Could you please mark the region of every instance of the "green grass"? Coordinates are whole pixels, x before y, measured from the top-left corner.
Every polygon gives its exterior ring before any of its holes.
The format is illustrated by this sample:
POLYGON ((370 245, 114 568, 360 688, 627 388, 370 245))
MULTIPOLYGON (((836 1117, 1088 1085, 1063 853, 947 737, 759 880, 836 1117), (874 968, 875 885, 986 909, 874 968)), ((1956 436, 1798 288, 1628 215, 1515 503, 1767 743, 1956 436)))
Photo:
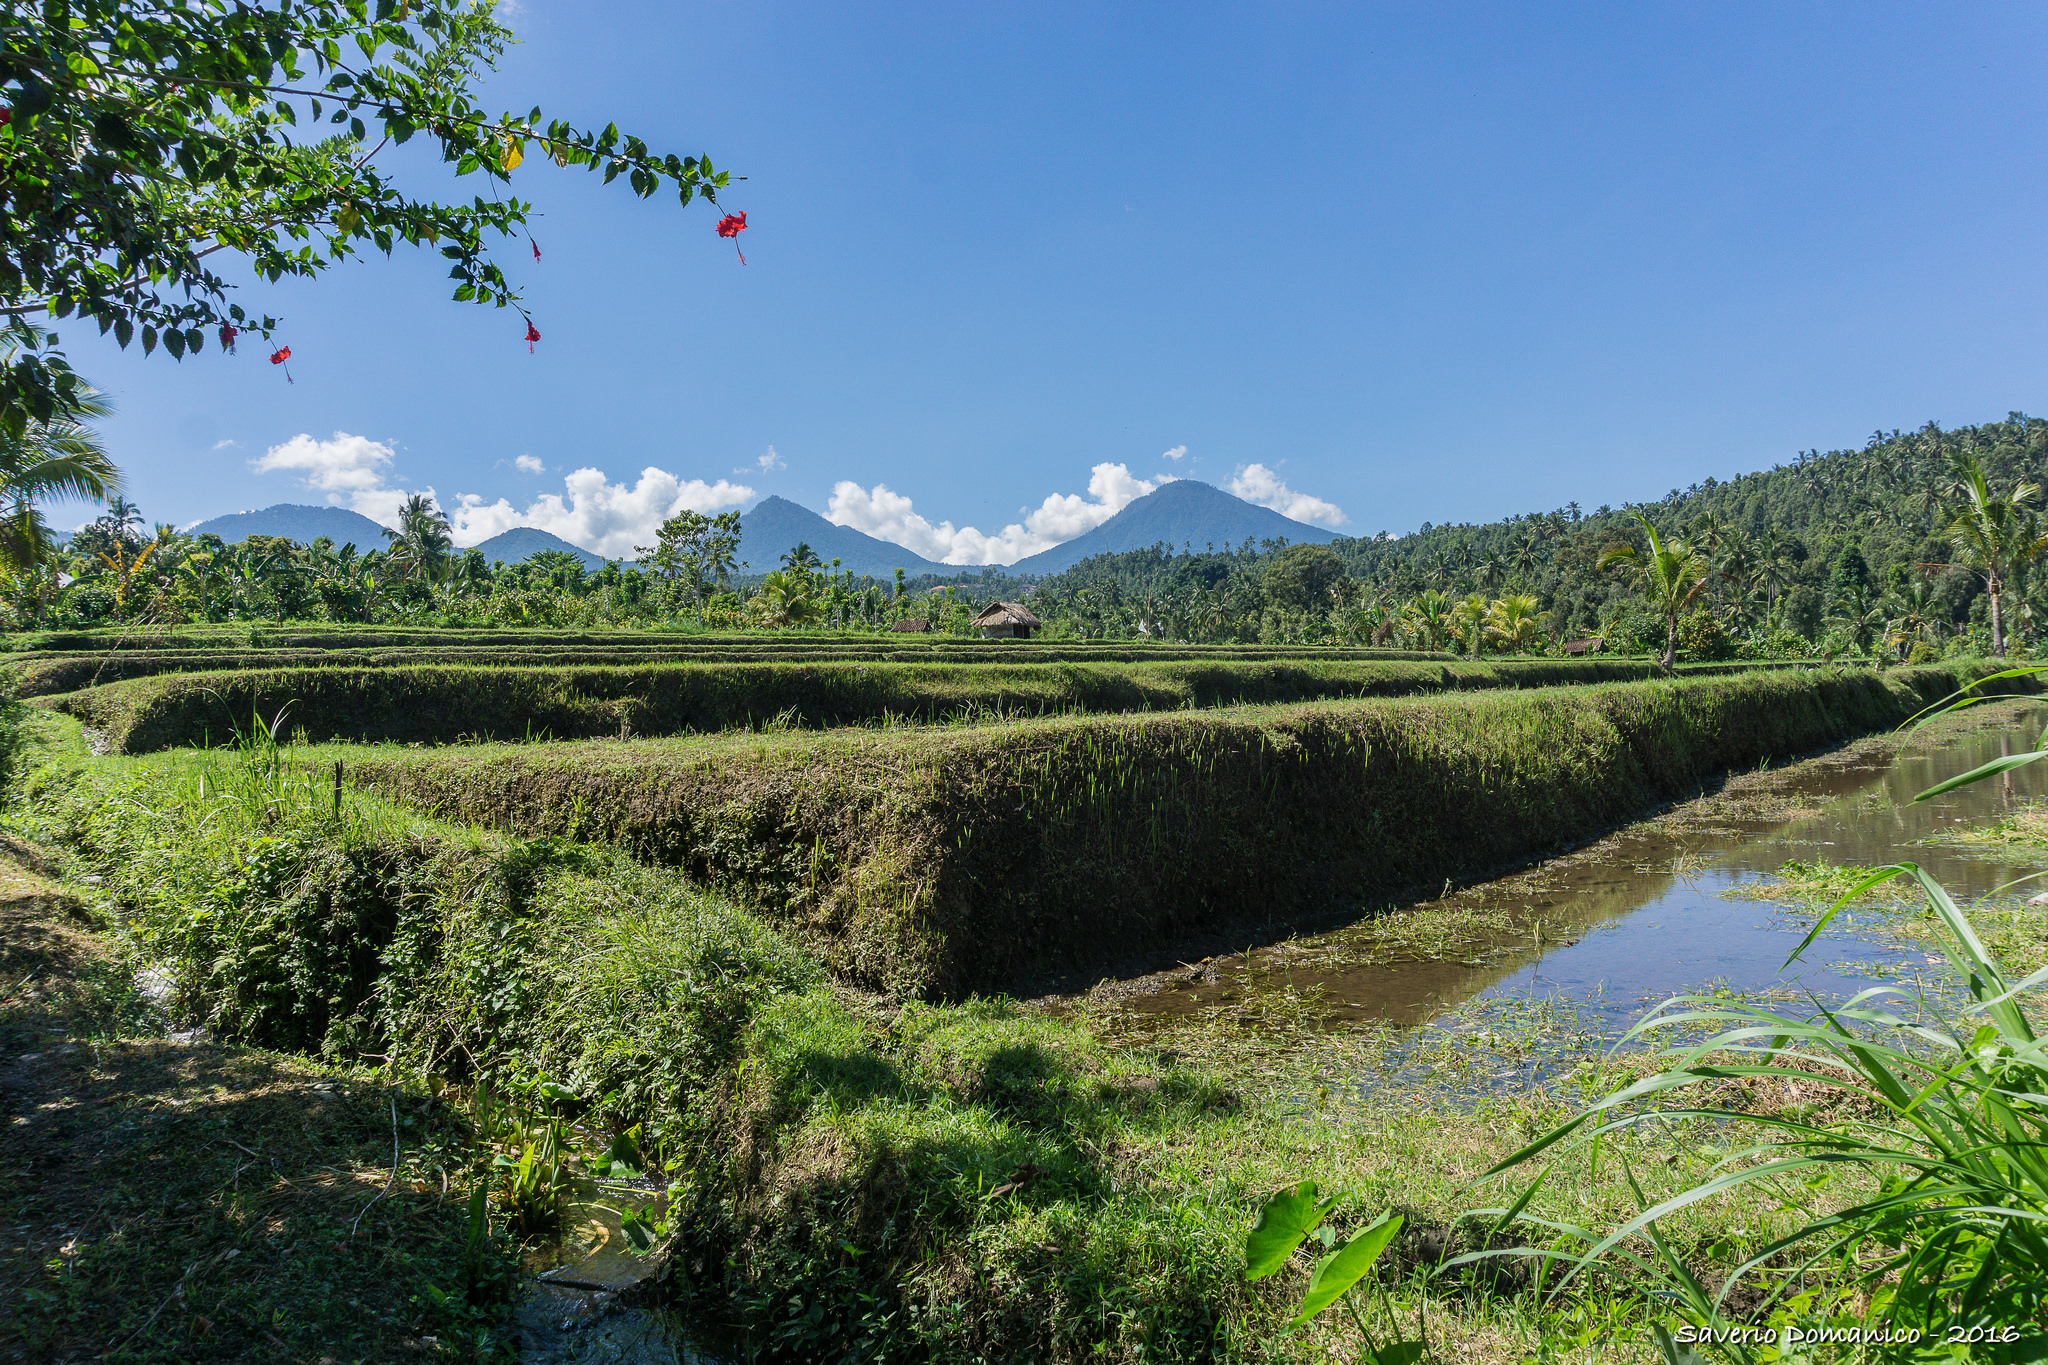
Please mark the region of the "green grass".
POLYGON ((95 685, 163 675, 259 669, 398 667, 459 663, 511 667, 609 667, 655 663, 804 663, 962 664, 1147 663, 1210 660, 1244 663, 1287 661, 1312 664, 1405 659, 1447 661, 1447 656, 1403 654, 1390 651, 1041 645, 961 641, 895 645, 884 641, 779 643, 750 640, 712 648, 684 637, 665 641, 637 640, 599 645, 493 641, 369 648, 210 649, 133 647, 90 653, 26 653, 4 661, 22 696, 52 696, 95 685))
MULTIPOLYGON (((1301 1289, 1302 1269, 1248 1286, 1241 1242, 1267 1192, 1307 1176, 1336 1198, 1340 1234, 1394 1207, 1408 1220, 1380 1278, 1403 1322, 1424 1318, 1440 1360, 1506 1362, 1551 1349, 1578 1359, 1647 1360, 1642 1298, 1598 1276, 1563 1301, 1543 1303, 1513 1270, 1425 1282, 1426 1271, 1483 1239, 1458 1214, 1487 1195, 1469 1183, 1522 1135, 1558 1121, 1604 1077, 1594 1062, 1560 1094, 1508 1094, 1476 1103, 1431 1085, 1358 1083, 1402 1068, 1389 1030, 1324 1034, 1275 988, 1256 1031, 1197 1017, 1114 1042, 1083 1012, 1055 1018, 1000 999, 929 1005, 849 992, 760 918, 611 850, 461 830, 347 791, 337 815, 328 790, 266 752, 93 759, 53 742, 15 820, 105 881, 96 893, 135 957, 168 971, 184 1014, 251 1042, 387 1056, 389 1077, 463 1086, 479 1075, 538 1069, 591 1100, 584 1124, 606 1132, 637 1127, 673 1181, 684 1241, 678 1282, 700 1322, 738 1324, 736 1350, 772 1360, 1307 1361, 1358 1348, 1350 1326, 1326 1318, 1294 1338, 1278 1330, 1301 1289)), ((1690 1211, 1671 1228, 1701 1266, 1723 1265, 1777 1225, 1768 1206, 1690 1211)), ((1528 1208, 1556 1216, 1625 1217, 1636 1196, 1616 1161, 1561 1173, 1528 1208)), ((1677 1189, 1698 1166, 1710 1124, 1622 1138, 1653 1190, 1677 1189)), ((1445 1074, 1525 1055, 1495 1041, 1517 1022, 1474 1013, 1475 1028, 1433 1044, 1445 1074)), ((74 1301, 117 1291, 96 1279, 74 1301)), ((396 1262, 401 1284, 426 1272, 396 1262)))
POLYGON ((86 688, 47 701, 104 733, 111 746, 130 752, 227 742, 259 715, 306 739, 448 743, 460 740, 662 735, 747 728, 807 728, 1084 712, 1156 711, 1443 691, 1594 683, 1644 678, 1647 665, 1604 661, 1508 660, 1493 663, 1226 659, 1172 662, 1101 663, 705 662, 538 668, 510 667, 494 654, 487 663, 176 672, 86 688))
POLYGON ((421 626, 238 622, 210 625, 102 627, 97 629, 24 633, 7 638, 9 651, 23 655, 167 651, 201 652, 264 649, 353 649, 447 647, 580 648, 671 647, 709 652, 849 648, 934 651, 972 647, 1027 653, 1123 654, 1136 652, 1167 657, 1225 652, 1324 657, 1438 657, 1375 647, 1192 645, 1121 641, 1032 640, 992 642, 982 637, 906 634, 877 629, 709 631, 678 622, 659 629, 563 630, 537 628, 454 628, 421 626))
POLYGON ((0 1315, 0 1356, 40 1360, 109 1359, 136 1362, 511 1358, 498 1334, 517 1250, 500 1236, 469 1245, 461 1195, 479 1177, 477 1150, 462 1114, 346 1058, 327 1064, 252 1048, 170 1040, 128 979, 134 966, 90 928, 81 897, 17 864, 26 848, 14 842, 0 860, 0 1047, 5 1047, 9 1123, 1 1129, 0 1270, 8 1310, 0 1315))
POLYGON ((1130 716, 1083 716, 954 729, 718 736, 675 740, 308 751, 312 767, 344 761, 353 781, 447 818, 522 834, 603 841, 743 896, 815 948, 845 980, 914 995, 953 996, 1103 970, 1105 949, 1133 954, 1220 936, 1269 939, 1319 915, 1355 914, 1580 840, 1731 771, 1894 724, 1956 687, 1959 669, 1759 673, 1689 680, 1130 716))

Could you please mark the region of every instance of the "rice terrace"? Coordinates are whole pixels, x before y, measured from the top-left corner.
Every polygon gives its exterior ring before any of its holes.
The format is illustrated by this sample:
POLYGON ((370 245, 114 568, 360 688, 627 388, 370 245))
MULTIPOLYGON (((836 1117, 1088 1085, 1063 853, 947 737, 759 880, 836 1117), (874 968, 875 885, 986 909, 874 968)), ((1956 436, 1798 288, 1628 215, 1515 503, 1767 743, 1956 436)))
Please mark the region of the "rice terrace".
POLYGON ((2006 406, 2042 373, 2035 173, 2048 120, 2030 14, 1830 13, 1824 54, 1792 13, 1328 11, 613 6, 602 25, 565 3, 55 0, 0 29, 0 1361, 1420 1365, 1836 1365, 2048 1361, 2048 887, 2048 423, 2006 406), (1858 84, 1911 61, 1969 81, 1858 84), (459 304, 420 307, 420 260, 459 304), (1869 185, 1916 185, 1871 214, 1869 185))

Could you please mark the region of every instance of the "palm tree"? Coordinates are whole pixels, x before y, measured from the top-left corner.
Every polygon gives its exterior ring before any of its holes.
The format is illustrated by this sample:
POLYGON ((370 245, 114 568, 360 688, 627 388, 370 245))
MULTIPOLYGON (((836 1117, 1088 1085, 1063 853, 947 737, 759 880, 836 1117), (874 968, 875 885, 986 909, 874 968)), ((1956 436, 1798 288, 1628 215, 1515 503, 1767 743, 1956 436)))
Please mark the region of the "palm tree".
POLYGON ((1479 655, 1485 636, 1484 625, 1488 611, 1487 601, 1477 593, 1471 593, 1453 605, 1450 612, 1452 631, 1475 659, 1479 655))
POLYGON ((2008 583, 2048 549, 2048 535, 2043 535, 2030 505, 2041 491, 2038 484, 2020 482, 2004 495, 1991 493, 1975 452, 1964 450, 1952 456, 1964 502, 1945 530, 1957 554, 1957 562, 1982 577, 1989 597, 1993 655, 2004 657, 2002 601, 2008 583))
POLYGON ((1599 557, 1596 568, 1601 571, 1618 564, 1628 568, 1645 600, 1666 619, 1667 645, 1661 665, 1668 671, 1675 665, 1677 618, 1697 597, 1708 581, 1708 567, 1702 555, 1683 540, 1661 538, 1654 525, 1639 511, 1634 513, 1648 538, 1647 553, 1628 543, 1609 547, 1599 557))
POLYGON ((1488 611, 1485 623, 1486 634, 1501 650, 1520 653, 1529 648, 1544 634, 1551 616, 1550 612, 1538 610, 1538 599, 1532 594, 1514 594, 1495 602, 1488 611))
POLYGON ((1778 528, 1775 524, 1767 528, 1755 549, 1754 584, 1767 592, 1769 603, 1767 618, 1775 623, 1779 593, 1791 576, 1794 562, 1786 546, 1780 541, 1778 528))
POLYGON ((1519 581, 1526 585, 1533 580, 1539 557, 1538 552, 1542 537, 1538 529, 1532 526, 1513 541, 1509 561, 1519 581))
POLYGON ((1423 590, 1408 606, 1404 614, 1408 628, 1425 650, 1438 650, 1449 631, 1451 621, 1451 604, 1444 594, 1434 588, 1423 590))
POLYGON ((802 574, 809 574, 822 567, 820 559, 814 550, 805 542, 800 541, 792 549, 781 555, 781 562, 785 569, 802 574))
POLYGON ((798 572, 776 570, 765 575, 756 595, 749 604, 762 624, 781 627, 800 625, 815 618, 819 608, 811 592, 808 577, 798 572))
MULTIPOLYGON (((118 496, 122 475, 90 427, 72 417, 45 422, 31 422, 19 437, 0 435, 0 560, 19 568, 40 563, 54 548, 37 502, 71 497, 101 501, 118 496)), ((78 414, 87 418, 103 418, 112 414, 112 405, 96 391, 84 391, 77 405, 78 414)))
POLYGON ((389 558, 403 576, 432 584, 444 577, 452 545, 452 531, 445 514, 438 509, 428 495, 414 493, 401 505, 398 530, 385 529, 382 534, 390 541, 389 558))
POLYGON ((1873 599, 1868 589, 1859 586, 1843 593, 1828 620, 1842 627, 1851 644, 1860 652, 1868 652, 1873 641, 1886 630, 1887 620, 1884 604, 1873 599))

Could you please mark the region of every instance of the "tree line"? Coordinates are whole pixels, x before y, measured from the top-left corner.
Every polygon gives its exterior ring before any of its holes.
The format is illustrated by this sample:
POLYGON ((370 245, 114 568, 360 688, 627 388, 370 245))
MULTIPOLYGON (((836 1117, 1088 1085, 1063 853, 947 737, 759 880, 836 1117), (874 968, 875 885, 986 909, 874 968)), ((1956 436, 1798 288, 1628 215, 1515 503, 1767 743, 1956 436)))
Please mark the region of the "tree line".
POLYGON ((1861 451, 1803 452, 1789 464, 1722 482, 1710 478, 1650 504, 1584 510, 1576 504, 1479 525, 1432 526, 1312 545, 1273 540, 1230 547, 1165 546, 1097 557, 1036 583, 991 568, 943 579, 857 576, 799 543, 763 573, 738 562, 739 514, 678 513, 633 557, 590 570, 580 556, 553 551, 510 565, 455 547, 447 518, 424 494, 409 498, 378 547, 253 536, 235 544, 144 523, 88 422, 105 404, 88 391, 82 416, 30 423, 18 439, 0 434, 0 628, 23 629, 130 621, 313 620, 491 625, 887 629, 903 624, 962 634, 978 609, 997 599, 1026 600, 1054 638, 1379 645, 1470 654, 1603 651, 1692 659, 1822 656, 1907 659, 2032 647, 2048 629, 2048 573, 2036 572, 2048 543, 2038 485, 2048 426, 2019 413, 1983 426, 1875 434, 1861 451), (108 512, 60 544, 40 509, 53 499, 104 499, 108 512))

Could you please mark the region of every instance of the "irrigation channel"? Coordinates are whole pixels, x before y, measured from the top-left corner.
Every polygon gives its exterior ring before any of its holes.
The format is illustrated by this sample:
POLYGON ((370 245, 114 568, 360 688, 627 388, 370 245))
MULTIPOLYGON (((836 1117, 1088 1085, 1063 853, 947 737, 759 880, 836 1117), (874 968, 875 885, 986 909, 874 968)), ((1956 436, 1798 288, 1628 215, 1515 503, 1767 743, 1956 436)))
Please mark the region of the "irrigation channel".
POLYGON ((1922 981, 1930 992, 1946 988, 1938 955, 1859 927, 1854 906, 1788 970, 1785 961, 1814 922, 1812 914, 1761 894, 1786 862, 1877 866, 1910 860, 1925 869, 1962 904, 1996 892, 2024 898, 2048 889, 2048 879, 2020 881, 2048 867, 2048 853, 1944 845, 1943 834, 1982 824, 2048 794, 2048 761, 1914 805, 1914 794, 2002 755, 2038 748, 2048 714, 2039 704, 2004 702, 1939 722, 1913 737, 1879 736, 1788 767, 1734 778, 1718 791, 1521 873, 1324 934, 1296 939, 1136 981, 1105 984, 1094 993, 1118 997, 1130 1024, 1227 1008, 1282 981, 1328 1025, 1472 1027, 1461 1007, 1508 1001, 1549 1001, 1574 1013, 1583 1031, 1612 1040, 1655 1005, 1681 992, 1719 988, 1792 1002, 1839 1000, 1878 981, 1922 981), (1443 937, 1407 932, 1410 920, 1447 922, 1455 951, 1442 954, 1443 937))
MULTIPOLYGON (((2048 761, 1916 806, 1913 794, 1996 757, 2035 748, 2048 722, 2048 706, 2002 701, 1934 725, 1916 737, 1876 736, 1787 767, 1738 776, 1700 798, 1523 872, 1330 932, 1095 988, 1111 1034, 1141 1033, 1236 1007, 1281 985, 1324 1027, 1378 1028, 1396 1039, 1378 1076, 1328 1077, 1366 1089, 1395 1079, 1472 1092, 1545 1082, 1620 1035, 1649 1008, 1680 992, 1717 987, 1798 1002, 1843 998, 1877 981, 1920 980, 1931 994, 1949 989, 1937 956, 1848 922, 1819 940, 1791 972, 1780 970, 1813 921, 1811 913, 1760 894, 1786 862, 1879 865, 1908 859, 1927 869, 1962 903, 1996 892, 2023 897, 2048 887, 2048 881, 2011 883, 2048 868, 2048 858, 2002 848, 1980 851, 1939 842, 1945 832, 1984 824, 2048 794, 2048 761), (1474 1007, 1547 1001, 1575 1018, 1573 1044, 1506 1070, 1433 1077, 1447 1032, 1476 1030, 1474 1007)), ((518 1324, 530 1361, 683 1361, 719 1365, 731 1358, 672 1313, 606 1304, 650 1275, 649 1263, 625 1251, 615 1212, 593 1198, 576 1203, 565 1242, 528 1266, 538 1274, 518 1324)), ((1303 1107, 1331 1118, 1327 1096, 1303 1107)))

